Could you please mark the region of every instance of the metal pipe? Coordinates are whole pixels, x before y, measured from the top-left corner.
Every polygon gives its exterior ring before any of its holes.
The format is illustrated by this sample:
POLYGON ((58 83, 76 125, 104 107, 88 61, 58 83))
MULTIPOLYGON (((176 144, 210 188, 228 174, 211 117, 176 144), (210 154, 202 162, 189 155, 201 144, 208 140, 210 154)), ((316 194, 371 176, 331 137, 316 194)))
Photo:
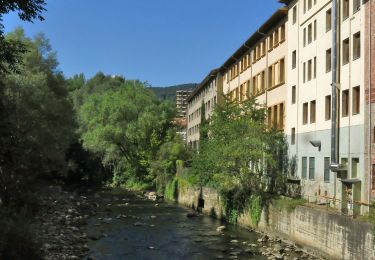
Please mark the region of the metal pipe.
POLYGON ((371 149, 372 137, 371 133, 372 127, 372 118, 371 113, 372 115, 371 102, 371 90, 372 84, 371 80, 372 80, 371 74, 372 66, 371 62, 372 62, 371 48, 372 42, 372 15, 371 10, 372 4, 372 0, 370 0, 369 3, 368 11, 369 19, 369 31, 368 36, 369 34, 368 58, 368 62, 369 84, 368 89, 369 87, 368 94, 368 117, 369 123, 368 121, 369 126, 368 133, 368 157, 369 167, 368 171, 370 176, 369 191, 369 198, 368 202, 370 203, 372 194, 371 194, 374 187, 372 187, 373 180, 372 171, 372 158, 371 149))
POLYGON ((337 0, 333 0, 332 13, 332 85, 331 83, 332 91, 332 102, 331 107, 332 105, 331 114, 332 112, 331 121, 331 168, 338 168, 337 143, 337 90, 338 86, 337 73, 337 63, 338 65, 337 58, 338 54, 337 47, 337 33, 338 29, 337 27, 338 5, 337 0))

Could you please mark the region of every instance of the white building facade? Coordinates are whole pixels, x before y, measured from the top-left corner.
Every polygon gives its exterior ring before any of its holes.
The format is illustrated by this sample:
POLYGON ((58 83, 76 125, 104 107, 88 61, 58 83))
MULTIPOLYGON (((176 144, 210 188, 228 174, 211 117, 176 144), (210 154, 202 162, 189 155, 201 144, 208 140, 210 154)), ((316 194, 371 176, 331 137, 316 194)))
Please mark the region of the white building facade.
POLYGON ((290 156, 296 163, 296 168, 292 170, 291 175, 301 180, 302 193, 304 197, 310 201, 321 203, 327 203, 349 214, 358 214, 367 212, 371 191, 369 161, 367 152, 369 141, 366 129, 366 119, 370 116, 367 112, 365 89, 368 88, 365 78, 368 68, 366 59, 365 38, 369 33, 366 23, 366 8, 360 0, 337 0, 337 7, 337 82, 337 94, 338 154, 339 172, 331 171, 331 120, 335 107, 332 101, 332 77, 334 53, 332 48, 334 26, 332 22, 333 12, 333 2, 329 0, 297 0, 293 1, 284 1, 288 6, 288 33, 295 36, 296 40, 288 41, 288 58, 291 62, 287 66, 288 79, 286 108, 288 112, 286 120, 286 130, 289 144, 290 156))

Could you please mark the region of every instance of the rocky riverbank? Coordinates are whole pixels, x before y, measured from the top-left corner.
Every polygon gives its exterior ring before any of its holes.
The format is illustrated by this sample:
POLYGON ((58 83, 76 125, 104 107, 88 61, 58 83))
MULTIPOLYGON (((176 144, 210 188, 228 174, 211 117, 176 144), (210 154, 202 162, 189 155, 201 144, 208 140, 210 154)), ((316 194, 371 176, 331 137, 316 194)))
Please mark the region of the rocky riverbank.
MULTIPOLYGON (((39 195, 41 209, 37 216, 34 226, 36 238, 42 245, 42 253, 45 259, 117 259, 113 256, 144 257, 144 259, 153 259, 147 257, 155 257, 162 260, 164 255, 172 255, 182 249, 175 242, 183 240, 188 254, 188 248, 194 243, 194 251, 203 256, 218 258, 243 259, 251 256, 261 259, 318 259, 309 255, 295 245, 287 243, 278 238, 273 238, 263 234, 258 234, 254 231, 247 231, 228 224, 220 225, 220 221, 209 220, 209 218, 185 209, 165 203, 153 193, 147 193, 142 196, 123 193, 115 193, 105 190, 80 194, 73 190, 65 189, 60 186, 54 185, 42 189, 39 195), (97 251, 97 245, 100 249, 104 246, 111 257, 103 255, 101 251, 97 251)), ((178 253, 177 259, 185 257, 183 253, 178 253)))
POLYGON ((41 250, 44 259, 82 259, 86 254, 88 250, 87 244, 88 238, 84 230, 88 218, 95 214, 97 206, 96 202, 91 199, 87 196, 80 195, 76 192, 63 189, 62 186, 52 185, 41 189, 38 195, 40 198, 40 210, 36 217, 33 226, 35 233, 36 239, 42 246, 41 250))

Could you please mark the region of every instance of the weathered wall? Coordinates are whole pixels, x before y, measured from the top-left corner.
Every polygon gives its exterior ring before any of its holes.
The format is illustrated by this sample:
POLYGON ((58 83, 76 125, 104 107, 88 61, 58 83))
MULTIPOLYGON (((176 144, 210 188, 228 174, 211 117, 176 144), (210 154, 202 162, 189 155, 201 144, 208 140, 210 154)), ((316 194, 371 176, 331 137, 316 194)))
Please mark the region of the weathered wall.
MULTIPOLYGON (((289 212, 285 209, 281 209, 277 207, 270 206, 267 211, 263 210, 262 216, 257 229, 271 235, 277 235, 296 242, 296 243, 331 259, 375 259, 375 244, 372 225, 354 220, 347 217, 323 210, 302 206, 297 206, 295 210, 289 212)), ((224 215, 223 205, 217 193, 214 189, 203 188, 201 194, 204 200, 204 205, 203 212, 209 214, 213 214, 220 218, 224 215)), ((196 208, 201 191, 200 189, 184 186, 179 193, 178 199, 180 203, 193 208, 196 208)), ((252 226, 250 216, 250 212, 246 212, 238 218, 238 223, 243 226, 252 226)))

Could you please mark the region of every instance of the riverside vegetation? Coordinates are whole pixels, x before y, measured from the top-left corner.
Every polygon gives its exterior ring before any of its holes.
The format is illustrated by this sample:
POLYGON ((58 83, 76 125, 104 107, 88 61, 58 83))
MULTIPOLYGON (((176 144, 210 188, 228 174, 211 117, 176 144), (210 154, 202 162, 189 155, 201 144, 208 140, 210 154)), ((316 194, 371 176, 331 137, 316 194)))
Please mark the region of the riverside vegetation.
MULTIPOLYGON (((172 124, 175 113, 173 101, 160 101, 150 89, 147 83, 118 76, 109 76, 100 72, 88 80, 81 73, 67 80, 59 69, 56 53, 43 33, 29 39, 20 27, 5 36, 0 22, 0 142, 0 225, 8 228, 0 229, 0 259, 41 259, 43 255, 38 241, 34 239, 32 225, 33 219, 45 211, 45 202, 36 191, 42 188, 45 182, 74 184, 79 186, 90 184, 121 186, 131 190, 156 190, 168 199, 175 200, 179 185, 209 186, 218 190, 224 199, 228 220, 235 223, 239 214, 248 206, 252 209, 252 220, 257 223, 263 206, 267 204, 274 194, 282 194, 285 190, 285 174, 290 168, 286 155, 286 147, 283 134, 272 127, 268 128, 265 123, 266 109, 252 98, 241 104, 227 101, 217 106, 209 122, 203 120, 201 128, 201 139, 199 152, 193 152, 185 145, 172 124), (175 177, 177 164, 190 166, 184 177, 175 177)), ((18 11, 21 18, 27 21, 42 19, 45 4, 43 0, 31 0, 27 1, 13 0, 0 5, 0 16, 10 11, 18 11)))

